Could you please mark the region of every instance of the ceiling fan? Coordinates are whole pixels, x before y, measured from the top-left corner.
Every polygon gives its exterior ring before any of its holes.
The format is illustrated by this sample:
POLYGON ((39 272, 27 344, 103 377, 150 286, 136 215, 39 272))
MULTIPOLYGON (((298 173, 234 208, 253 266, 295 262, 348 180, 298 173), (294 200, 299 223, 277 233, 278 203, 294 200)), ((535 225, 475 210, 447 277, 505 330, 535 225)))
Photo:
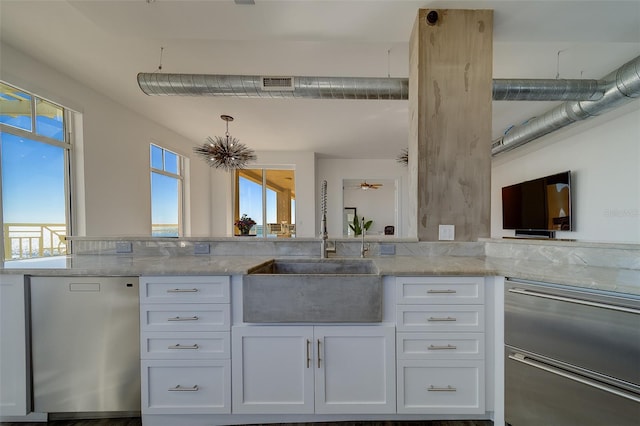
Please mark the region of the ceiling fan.
POLYGON ((365 181, 363 181, 359 186, 360 189, 365 190, 373 189, 377 189, 382 186, 384 185, 382 184, 374 184, 376 183, 370 184, 365 181))

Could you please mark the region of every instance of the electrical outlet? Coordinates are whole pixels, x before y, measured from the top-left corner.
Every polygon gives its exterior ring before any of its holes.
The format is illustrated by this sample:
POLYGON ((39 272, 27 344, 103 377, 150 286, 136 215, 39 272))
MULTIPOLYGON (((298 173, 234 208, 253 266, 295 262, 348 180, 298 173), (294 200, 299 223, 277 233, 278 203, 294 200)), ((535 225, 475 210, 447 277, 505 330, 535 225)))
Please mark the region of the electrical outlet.
POLYGON ((380 255, 395 255, 396 251, 396 248, 394 244, 380 244, 379 248, 380 250, 380 255))
POLYGON ((210 254, 210 244, 208 243, 195 243, 194 246, 194 253, 195 255, 202 254, 210 254))
POLYGON ((116 253, 132 253, 133 249, 132 248, 132 243, 130 242, 116 242, 115 245, 115 249, 116 253))
POLYGON ((453 225, 439 225, 439 240, 454 240, 455 230, 455 226, 453 225))

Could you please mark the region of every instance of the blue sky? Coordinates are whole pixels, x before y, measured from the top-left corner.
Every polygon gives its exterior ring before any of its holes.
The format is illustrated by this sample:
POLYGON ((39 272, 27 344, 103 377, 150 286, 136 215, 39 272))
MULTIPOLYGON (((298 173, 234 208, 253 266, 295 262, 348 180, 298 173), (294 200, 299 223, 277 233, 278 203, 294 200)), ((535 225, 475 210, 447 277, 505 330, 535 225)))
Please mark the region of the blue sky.
POLYGON ((7 223, 50 223, 65 224, 64 149, 2 132, 2 145, 3 220, 7 223))
MULTIPOLYGON (((167 176, 157 173, 151 173, 152 224, 178 224, 179 202, 179 182, 177 178, 167 176)), ((150 145, 151 168, 174 174, 180 174, 179 159, 177 154, 154 145, 150 145)))
MULTIPOLYGON (((256 183, 246 178, 240 177, 239 182, 239 217, 245 214, 250 217, 258 224, 262 224, 262 185, 256 183)), ((267 188, 267 223, 276 223, 277 219, 276 212, 276 192, 267 188)))

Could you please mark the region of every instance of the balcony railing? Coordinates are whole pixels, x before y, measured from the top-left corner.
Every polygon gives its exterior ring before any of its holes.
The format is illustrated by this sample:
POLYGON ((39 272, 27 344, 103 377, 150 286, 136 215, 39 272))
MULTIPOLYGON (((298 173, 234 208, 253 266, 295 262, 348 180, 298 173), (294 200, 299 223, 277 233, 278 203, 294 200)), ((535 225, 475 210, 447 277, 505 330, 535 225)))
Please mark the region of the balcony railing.
POLYGON ((48 256, 67 255, 66 234, 66 224, 44 224, 22 223, 4 223, 4 254, 5 260, 14 260, 48 256))

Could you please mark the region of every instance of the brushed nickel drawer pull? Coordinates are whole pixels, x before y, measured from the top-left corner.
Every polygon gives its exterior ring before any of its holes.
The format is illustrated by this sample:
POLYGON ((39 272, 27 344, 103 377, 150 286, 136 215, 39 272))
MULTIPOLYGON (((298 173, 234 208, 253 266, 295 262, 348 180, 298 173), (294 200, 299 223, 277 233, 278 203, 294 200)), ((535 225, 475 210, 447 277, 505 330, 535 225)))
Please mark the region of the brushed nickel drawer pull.
POLYGON ((199 345, 197 344, 185 346, 179 344, 175 344, 175 345, 168 346, 168 349, 186 349, 195 350, 199 349, 199 345))
POLYGON ((431 344, 428 348, 428 350, 453 350, 457 349, 457 346, 449 344, 448 344, 445 346, 441 346, 433 345, 431 344))
POLYGON ((426 293, 433 294, 454 294, 458 292, 455 290, 450 289, 440 290, 435 289, 431 289, 426 291, 428 292, 426 293))
POLYGON ((454 317, 449 317, 429 317, 428 320, 430 322, 435 322, 452 321, 456 321, 458 320, 454 317))
POLYGON ((194 385, 193 387, 182 387, 181 385, 177 385, 173 388, 169 388, 168 391, 172 391, 189 392, 197 392, 199 389, 198 385, 194 385))
POLYGON ((184 289, 177 288, 173 289, 169 289, 168 288, 167 293, 191 293, 200 291, 196 288, 190 289, 184 289))
POLYGON ((456 388, 451 386, 452 385, 447 385, 447 387, 436 387, 432 385, 431 384, 427 390, 431 392, 431 391, 436 392, 456 392, 457 390, 456 388))
POLYGON ((198 316, 188 317, 183 317, 178 316, 174 317, 171 317, 166 320, 171 321, 195 321, 199 320, 199 318, 198 316))

